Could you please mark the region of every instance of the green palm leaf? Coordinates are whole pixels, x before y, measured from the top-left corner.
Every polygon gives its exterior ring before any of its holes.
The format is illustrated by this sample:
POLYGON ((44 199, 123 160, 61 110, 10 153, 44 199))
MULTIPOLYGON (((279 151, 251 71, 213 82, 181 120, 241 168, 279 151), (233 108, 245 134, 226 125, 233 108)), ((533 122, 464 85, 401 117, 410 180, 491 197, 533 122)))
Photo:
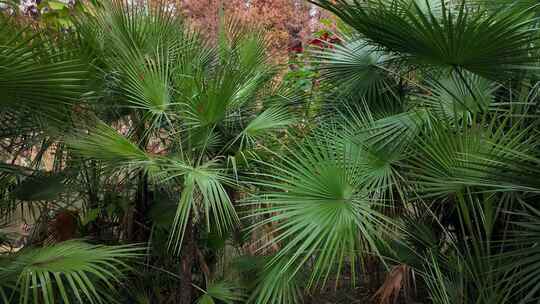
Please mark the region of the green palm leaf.
POLYGON ((245 146, 253 147, 256 143, 257 139, 259 139, 270 133, 287 127, 295 122, 295 120, 287 110, 283 108, 273 107, 267 109, 259 114, 249 122, 249 123, 234 141, 240 140, 240 146, 241 148, 245 146))
POLYGON ((486 113, 492 105, 495 91, 499 86, 495 83, 477 76, 470 74, 466 74, 463 79, 454 73, 450 75, 439 79, 427 80, 430 84, 430 95, 421 97, 422 104, 432 113, 440 119, 450 121, 456 119, 465 119, 470 122, 478 114, 486 113))
POLYGON ((440 123, 434 124, 432 131, 418 139, 416 148, 419 152, 410 162, 411 169, 410 178, 421 187, 420 192, 429 197, 443 197, 461 192, 468 186, 480 186, 484 188, 503 187, 500 183, 494 182, 494 178, 500 173, 502 168, 497 165, 503 162, 513 163, 530 150, 526 137, 528 133, 527 129, 523 130, 515 126, 506 130, 506 123, 498 125, 494 119, 488 122, 483 121, 470 127, 465 126, 461 128, 440 123), (493 183, 484 182, 489 180, 493 183), (483 122, 487 126, 482 126, 483 122))
POLYGON ((309 285, 320 283, 325 284, 331 273, 339 274, 345 260, 354 265, 356 257, 362 252, 376 253, 375 238, 381 237, 388 229, 389 223, 377 209, 378 203, 370 199, 363 186, 363 177, 361 167, 345 150, 338 151, 329 143, 310 141, 290 156, 282 158, 282 164, 268 164, 273 173, 268 175, 269 181, 258 183, 270 189, 251 199, 252 204, 264 204, 260 208, 254 211, 256 216, 266 217, 253 226, 260 227, 270 224, 275 225, 273 232, 276 236, 271 242, 265 245, 277 244, 281 249, 268 265, 280 265, 278 277, 286 273, 294 275, 305 265, 310 257, 315 257, 312 274, 309 285))
POLYGON ((209 304, 222 303, 231 304, 240 302, 244 301, 244 295, 236 289, 233 284, 226 282, 215 282, 209 284, 203 295, 197 300, 197 304, 209 304))
POLYGON ((284 259, 272 265, 267 265, 261 273, 255 284, 257 284, 250 297, 248 303, 265 304, 292 304, 301 303, 301 299, 302 297, 298 277, 298 275, 292 274, 290 270, 284 273, 282 268, 287 261, 284 259))
POLYGON ((129 268, 126 263, 128 259, 132 259, 140 255, 140 248, 131 245, 125 246, 114 246, 92 245, 78 241, 69 241, 48 247, 24 250, 12 258, 2 269, 1 275, 3 284, 15 280, 16 287, 19 291, 19 303, 36 303, 40 302, 50 304, 62 302, 63 303, 104 303, 106 293, 114 290, 113 284, 119 283, 120 279, 129 268))
POLYGON ((507 264, 500 270, 504 272, 510 271, 514 274, 508 279, 512 284, 515 293, 520 295, 520 303, 534 303, 539 300, 538 291, 540 287, 540 281, 538 280, 540 272, 540 259, 539 261, 540 252, 537 244, 540 234, 540 211, 532 207, 528 206, 527 211, 516 215, 514 221, 515 227, 510 232, 510 236, 507 244, 513 246, 513 250, 501 255, 507 260, 507 264))
POLYGON ((536 19, 530 9, 518 9, 512 6, 490 11, 478 5, 467 5, 465 1, 460 1, 456 4, 449 4, 443 0, 437 1, 441 3, 440 14, 438 8, 429 7, 427 11, 418 4, 426 1, 407 1, 401 0, 383 1, 313 0, 314 3, 334 13, 366 38, 369 42, 386 50, 397 54, 411 63, 436 66, 458 67, 490 79, 506 79, 534 66, 537 60, 534 54, 537 48, 536 19))
POLYGON ((150 156, 129 140, 107 125, 100 123, 89 134, 76 140, 71 140, 70 145, 77 153, 88 158, 101 161, 110 168, 128 168, 145 171, 157 182, 163 184, 172 182, 172 188, 179 184, 183 185, 170 237, 169 246, 176 252, 180 249, 185 228, 191 215, 198 210, 202 210, 208 230, 215 229, 220 233, 230 230, 238 221, 236 213, 224 186, 227 182, 233 184, 226 176, 218 161, 209 161, 200 165, 193 165, 193 161, 188 158, 179 158, 172 156, 150 156))
POLYGON ((380 95, 387 93, 392 90, 394 84, 385 67, 383 66, 389 58, 368 43, 358 38, 352 38, 346 37, 343 43, 337 44, 332 44, 333 48, 329 48, 322 50, 312 50, 315 62, 320 65, 321 75, 321 79, 337 87, 339 94, 345 97, 355 97, 364 96, 369 97, 368 102, 380 95))
POLYGON ((98 122, 97 125, 86 134, 82 132, 68 140, 69 146, 80 155, 89 158, 102 161, 108 166, 114 168, 129 167, 140 168, 147 168, 151 163, 151 157, 138 147, 138 146, 122 135, 118 133, 118 131, 102 122, 98 122))
POLYGON ((181 17, 174 14, 163 5, 142 5, 132 6, 122 1, 105 1, 102 7, 95 7, 96 12, 79 18, 80 30, 83 41, 92 41, 91 46, 97 46, 96 56, 100 56, 101 74, 105 80, 107 89, 100 97, 105 100, 105 93, 114 96, 114 105, 140 113, 144 122, 148 122, 151 127, 146 130, 145 135, 149 135, 157 128, 172 124, 179 114, 181 104, 187 99, 195 99, 201 93, 196 91, 203 72, 211 62, 212 49, 204 44, 198 35, 192 32, 184 23, 181 17))
MULTIPOLYGON (((0 14, 0 104, 3 110, 7 109, 41 118, 45 118, 50 122, 61 123, 67 121, 73 106, 87 90, 85 83, 87 76, 87 66, 80 60, 74 57, 66 50, 57 44, 53 38, 34 32, 27 28, 21 27, 13 20, 5 14, 0 14)), ((35 119, 32 124, 42 121, 35 119)), ((47 123, 39 126, 46 127, 47 123)))
POLYGON ((420 109, 387 116, 377 120, 368 105, 354 107, 350 107, 335 118, 336 122, 332 123, 319 135, 329 142, 333 142, 338 152, 342 148, 352 158, 352 162, 359 167, 362 178, 362 185, 370 195, 379 199, 388 200, 391 206, 394 202, 394 194, 397 193, 403 198, 404 183, 405 181, 400 170, 410 155, 410 149, 415 144, 417 136, 429 127, 429 114, 424 110, 420 109))
POLYGON ((231 230, 239 221, 236 212, 228 194, 225 189, 224 184, 231 182, 224 174, 216 162, 209 162, 197 167, 190 167, 177 161, 173 161, 163 167, 168 178, 176 178, 181 176, 183 180, 182 192, 173 223, 171 233, 169 239, 169 247, 174 253, 179 253, 181 248, 184 233, 190 217, 201 210, 203 218, 206 222, 207 231, 213 230, 221 234, 231 230))
POLYGON ((14 197, 20 200, 27 201, 51 201, 57 199, 58 196, 66 190, 65 180, 66 178, 65 174, 60 173, 58 174, 37 174, 27 178, 18 185, 13 191, 14 197))

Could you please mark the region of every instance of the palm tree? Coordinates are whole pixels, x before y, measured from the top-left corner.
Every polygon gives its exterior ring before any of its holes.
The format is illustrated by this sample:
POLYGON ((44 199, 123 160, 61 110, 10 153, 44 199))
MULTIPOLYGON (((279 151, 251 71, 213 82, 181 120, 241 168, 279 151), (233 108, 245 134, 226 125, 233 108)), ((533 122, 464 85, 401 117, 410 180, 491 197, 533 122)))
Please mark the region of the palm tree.
MULTIPOLYGON (((2 205, 2 225, 14 210, 10 202, 34 204, 55 199, 62 189, 59 176, 47 174, 39 170, 41 156, 66 128, 71 119, 71 110, 86 91, 85 78, 88 72, 86 63, 42 32, 20 25, 17 19, 0 13, 1 48, 0 65, 2 69, 0 79, 2 130, 2 138, 8 140, 5 149, 15 158, 7 160, 0 170, 3 196, 8 194, 2 205), (38 149, 37 156, 29 167, 13 165, 19 154, 33 144, 38 149)), ((15 254, 0 255, 0 270, 1 274, 0 297, 3 303, 66 303, 82 302, 101 303, 109 296, 105 290, 112 291, 113 282, 119 282, 129 268, 125 262, 140 255, 140 248, 130 245, 116 246, 93 245, 80 241, 70 241, 65 243, 51 244, 42 248, 24 248, 15 254)))
POLYGON ((116 1, 96 8, 96 13, 80 20, 82 41, 90 41, 98 48, 91 51, 100 55, 100 77, 112 78, 109 95, 93 96, 95 106, 105 106, 112 101, 114 114, 112 121, 98 116, 95 123, 81 126, 68 140, 70 148, 85 159, 99 162, 109 170, 123 170, 118 174, 136 177, 139 185, 134 215, 139 228, 134 239, 147 242, 152 225, 149 215, 151 193, 163 189, 169 196, 177 199, 176 210, 165 209, 160 212, 176 212, 170 227, 168 247, 172 255, 181 254, 186 257, 182 262, 182 288, 181 301, 191 303, 192 266, 198 251, 196 247, 197 230, 203 224, 207 233, 213 232, 222 235, 239 228, 240 222, 235 210, 233 193, 239 185, 241 173, 250 160, 262 153, 261 144, 276 141, 272 138, 294 121, 286 108, 296 97, 272 82, 276 72, 265 51, 265 42, 258 32, 246 33, 235 21, 225 22, 215 45, 205 42, 188 28, 179 17, 170 12, 163 6, 129 6, 116 1), (122 135, 109 125, 116 122, 126 123, 132 127, 122 135))
MULTIPOLYGON (((531 133, 537 126, 535 74, 537 55, 536 6, 522 3, 495 6, 479 1, 334 1, 318 0, 312 2, 334 13, 349 26, 340 43, 313 53, 324 77, 338 91, 329 95, 333 100, 326 121, 314 131, 315 141, 308 140, 283 158, 282 165, 271 164, 267 182, 257 183, 272 190, 256 196, 253 202, 266 204, 254 211, 255 227, 273 225, 273 238, 265 246, 272 245, 280 249, 269 262, 254 303, 296 303, 301 297, 290 288, 310 288, 319 282, 323 287, 331 273, 339 274, 354 266, 354 260, 373 255, 380 256, 382 268, 401 263, 419 274, 427 290, 426 298, 435 303, 507 303, 537 301, 536 281, 526 290, 512 279, 527 272, 529 280, 534 275, 524 269, 536 260, 528 249, 525 264, 513 260, 523 249, 514 250, 508 244, 519 242, 518 248, 528 247, 517 240, 529 229, 519 225, 511 237, 507 232, 513 227, 511 212, 530 213, 523 205, 536 196, 537 147, 531 133), (417 219, 422 219, 433 238, 419 230, 417 219), (357 206, 356 194, 364 198, 364 203, 357 206)), ((401 287, 390 284, 378 293, 383 303, 399 296, 401 287)))
MULTIPOLYGON (((275 141, 272 136, 292 123, 293 119, 284 106, 294 101, 295 95, 272 83, 276 72, 265 52, 265 42, 258 32, 247 33, 234 21, 224 23, 218 40, 214 44, 206 42, 184 24, 180 17, 164 6, 139 6, 118 2, 108 2, 86 8, 87 12, 74 18, 75 34, 58 38, 40 34, 12 32, 11 28, 4 28, 10 36, 2 36, 9 48, 4 49, 2 83, 6 98, 2 102, 11 107, 4 115, 13 119, 9 123, 9 130, 17 130, 24 122, 18 122, 18 116, 29 120, 30 134, 40 133, 49 144, 62 145, 68 154, 68 161, 59 165, 62 176, 55 185, 78 184, 88 189, 88 197, 82 197, 87 219, 100 205, 99 185, 106 186, 109 182, 135 178, 136 200, 131 220, 139 226, 127 231, 127 240, 148 242, 153 228, 150 212, 152 193, 163 192, 177 200, 177 204, 160 211, 176 213, 169 227, 169 253, 186 255, 182 269, 182 302, 191 303, 191 268, 198 251, 196 242, 198 223, 205 225, 207 231, 222 234, 239 228, 239 220, 230 195, 239 185, 239 177, 249 161, 261 153, 261 138, 270 143, 275 141), (50 123, 57 123, 62 130, 49 131, 50 123), (119 129, 128 127, 128 131, 121 134, 119 129), (35 118, 24 116, 29 111, 35 118)), ((51 275, 71 274, 69 260, 66 256, 64 268, 53 269, 39 277, 30 270, 10 271, 31 274, 18 284, 27 290, 41 280, 44 301, 54 301, 56 292, 60 292, 63 301, 69 301, 60 278, 51 275)), ((116 274, 118 259, 132 257, 132 250, 110 247, 110 256, 116 260, 92 260, 87 256, 79 255, 81 271, 100 272, 107 270, 97 265, 102 262, 115 268, 106 272, 113 278, 116 274)), ((75 284, 68 278, 78 300, 82 290, 89 301, 102 301, 84 273, 80 271, 75 284)), ((62 243, 43 252, 53 260, 65 251, 80 250, 89 254, 102 249, 77 243, 70 245, 62 243)), ((11 193, 23 193, 27 198, 16 197, 16 201, 57 201, 59 192, 68 192, 64 187, 48 197, 25 193, 33 190, 31 185, 11 193)), ((50 180, 44 182, 43 172, 26 172, 21 169, 17 174, 48 188, 53 188, 50 180)), ((50 205, 45 202, 40 209, 43 218, 50 205)), ((16 183, 19 179, 10 172, 8 183, 16 183)), ((60 205, 69 206, 81 202, 66 200, 60 205)), ((18 28, 2 15, 4 24, 18 28)), ((22 134, 10 133, 6 137, 16 138, 22 134)), ((20 300, 29 301, 24 291, 20 300)), ((100 276, 110 286, 108 276, 100 276)), ((35 301, 43 296, 34 294, 35 301)), ((5 169, 18 169, 14 165, 5 169)))

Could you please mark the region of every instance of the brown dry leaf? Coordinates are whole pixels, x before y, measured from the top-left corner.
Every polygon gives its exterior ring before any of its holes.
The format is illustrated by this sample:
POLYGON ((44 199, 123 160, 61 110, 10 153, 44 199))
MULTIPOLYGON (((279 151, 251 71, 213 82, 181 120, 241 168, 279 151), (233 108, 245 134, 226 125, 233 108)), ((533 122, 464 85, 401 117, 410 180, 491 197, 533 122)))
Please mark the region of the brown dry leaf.
POLYGON ((409 266, 403 264, 394 267, 387 276, 385 281, 381 287, 377 291, 374 296, 375 299, 379 299, 379 304, 396 304, 399 298, 401 291, 406 295, 410 294, 411 284, 411 270, 409 266))

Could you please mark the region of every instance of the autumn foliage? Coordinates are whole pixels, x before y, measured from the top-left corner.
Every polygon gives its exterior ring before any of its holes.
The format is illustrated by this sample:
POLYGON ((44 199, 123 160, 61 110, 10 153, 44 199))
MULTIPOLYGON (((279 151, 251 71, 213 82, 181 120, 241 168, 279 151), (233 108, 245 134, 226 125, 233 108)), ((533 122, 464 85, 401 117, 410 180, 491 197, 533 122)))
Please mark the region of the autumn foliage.
POLYGON ((313 31, 317 29, 321 11, 305 1, 299 0, 254 0, 250 1, 244 0, 180 0, 179 6, 187 18, 210 38, 215 38, 218 28, 220 11, 222 7, 223 16, 236 19, 252 28, 258 28, 265 33, 270 45, 271 50, 278 60, 286 59, 288 53, 303 50, 303 45, 313 31))

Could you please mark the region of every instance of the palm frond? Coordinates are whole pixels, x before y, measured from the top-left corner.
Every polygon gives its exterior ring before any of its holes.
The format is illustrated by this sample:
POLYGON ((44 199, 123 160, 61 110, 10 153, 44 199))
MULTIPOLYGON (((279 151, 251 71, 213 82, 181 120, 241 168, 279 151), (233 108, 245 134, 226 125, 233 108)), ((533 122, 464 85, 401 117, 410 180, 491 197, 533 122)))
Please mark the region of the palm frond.
POLYGON ((84 302, 95 303, 105 303, 106 293, 114 291, 114 284, 120 283, 120 279, 129 268, 126 262, 140 255, 141 249, 132 245, 124 246, 114 246, 92 245, 79 241, 69 241, 48 247, 25 250, 18 254, 2 267, 2 283, 14 282, 19 292, 19 303, 35 303, 40 302, 49 304, 58 303, 80 303, 84 302))
POLYGON ((430 92, 429 95, 420 97, 422 104, 432 113, 440 119, 449 121, 457 119, 465 119, 470 122, 478 114, 486 113, 492 105, 494 98, 494 94, 499 86, 496 83, 468 73, 462 78, 456 73, 451 73, 450 75, 437 79, 428 80, 430 92))
POLYGON ((224 184, 230 182, 218 166, 216 162, 209 162, 196 167, 190 167, 178 162, 171 162, 162 168, 166 171, 167 178, 176 178, 181 176, 183 179, 183 184, 182 191, 173 223, 169 240, 169 249, 176 253, 180 252, 185 230, 189 220, 199 209, 203 213, 198 215, 204 218, 206 223, 207 231, 213 230, 221 234, 231 230, 239 221, 236 212, 228 194, 225 189, 224 184))
POLYGON ((229 118, 230 114, 255 106, 260 92, 269 86, 271 80, 275 73, 268 63, 268 58, 265 52, 260 52, 264 49, 264 44, 259 35, 242 34, 234 41, 226 43, 227 52, 221 52, 212 48, 212 62, 188 81, 189 85, 179 84, 183 91, 179 98, 186 106, 184 110, 189 124, 198 127, 213 126, 229 118))
POLYGON ((314 256, 313 270, 309 285, 320 283, 324 285, 332 273, 339 277, 341 268, 346 260, 354 266, 357 255, 362 252, 376 253, 375 239, 381 237, 389 229, 390 223, 377 209, 380 203, 371 200, 363 188, 363 178, 361 167, 347 151, 337 151, 331 144, 312 141, 300 148, 290 156, 281 158, 281 164, 267 164, 272 173, 268 174, 268 180, 256 183, 270 190, 250 199, 251 204, 264 204, 254 212, 254 216, 266 217, 254 225, 256 228, 271 224, 276 237, 264 246, 277 245, 282 248, 271 261, 269 265, 280 264, 280 275, 287 273, 294 275, 305 265, 310 257, 314 256))
MULTIPOLYGON (((472 126, 460 128, 442 123, 437 123, 430 133, 424 135, 418 139, 417 149, 420 153, 409 162, 412 169, 410 177, 422 188, 421 192, 431 197, 442 197, 463 191, 467 186, 479 186, 487 190, 490 186, 482 181, 492 180, 493 176, 497 176, 502 171, 496 166, 502 161, 512 163, 512 159, 517 160, 531 148, 526 139, 528 131, 515 126, 506 130, 504 124, 497 125, 495 120, 485 121, 486 128, 479 123, 472 126), (522 151, 514 154, 510 151, 522 151)), ((491 187, 498 183, 492 182, 491 187)))
POLYGON ((534 55, 537 48, 536 19, 530 8, 502 7, 494 11, 490 11, 478 5, 468 6, 464 0, 455 4, 440 0, 441 6, 440 10, 429 5, 427 10, 418 4, 427 1, 382 1, 314 0, 312 2, 334 13, 361 34, 371 43, 385 50, 396 54, 411 63, 432 66, 458 67, 490 79, 507 79, 535 66, 537 60, 534 55))
MULTIPOLYGON (((54 40, 46 35, 42 35, 20 25, 5 14, 0 14, 0 96, 0 105, 5 109, 22 112, 29 116, 30 109, 33 116, 48 120, 49 124, 43 123, 39 127, 46 127, 53 123, 60 125, 68 120, 73 107, 87 91, 86 83, 87 73, 87 65, 82 61, 72 56, 65 50, 56 45, 54 40)), ((34 123, 41 121, 37 118, 34 123)))
POLYGON ((98 122, 98 124, 85 135, 83 131, 68 140, 69 146, 80 155, 91 159, 103 161, 107 165, 114 168, 129 167, 134 167, 139 169, 144 168, 150 164, 151 158, 148 154, 127 138, 117 132, 118 131, 102 122, 98 122))
POLYGON ((176 65, 182 56, 190 56, 198 46, 195 36, 188 31, 180 18, 167 11, 163 5, 153 6, 147 4, 132 6, 123 1, 106 1, 103 8, 96 9, 96 14, 88 16, 80 22, 84 28, 91 27, 100 30, 98 34, 92 33, 92 29, 87 30, 99 41, 106 46, 102 52, 105 56, 104 63, 117 79, 119 84, 111 88, 119 100, 119 106, 140 110, 153 124, 159 124, 167 121, 166 116, 174 112, 172 108, 176 102, 173 82, 176 65))
POLYGON ((389 58, 385 54, 361 39, 357 37, 346 37, 343 43, 332 44, 333 48, 327 48, 323 50, 316 50, 312 51, 315 63, 320 65, 321 75, 321 79, 336 87, 339 95, 346 98, 365 96, 368 100, 375 99, 380 95, 387 93, 393 89, 394 83, 392 77, 383 66, 389 58))
POLYGON ((282 268, 287 261, 283 260, 276 264, 272 265, 267 265, 264 269, 264 271, 257 280, 257 285, 247 303, 268 304, 293 304, 300 303, 302 297, 297 276, 289 272, 283 273, 282 268))
POLYGON ((515 226, 510 232, 507 244, 513 246, 513 250, 503 253, 502 257, 506 259, 507 263, 500 271, 505 272, 511 272, 514 274, 507 279, 512 284, 514 293, 519 295, 521 301, 518 303, 533 303, 538 301, 539 297, 538 291, 540 284, 538 280, 540 271, 539 264, 539 249, 536 244, 540 235, 540 211, 528 205, 526 212, 521 213, 514 216, 515 220, 513 222, 515 226))
POLYGON ((16 199, 26 201, 44 201, 48 200, 51 201, 56 199, 58 195, 66 190, 66 186, 64 182, 66 178, 65 174, 61 173, 57 174, 36 174, 27 178, 23 181, 13 190, 12 194, 16 199))
POLYGON ((240 147, 249 146, 254 146, 257 140, 271 132, 286 128, 295 122, 294 118, 290 114, 287 109, 274 107, 275 108, 268 108, 250 121, 249 123, 238 136, 236 140, 240 139, 240 147))
POLYGON ((232 304, 244 301, 245 296, 232 284, 227 282, 215 282, 209 284, 203 295, 197 300, 197 304, 213 304, 222 302, 228 304, 232 304))
POLYGON ((341 115, 337 115, 328 126, 315 134, 333 145, 337 154, 341 150, 345 151, 352 163, 359 168, 359 173, 362 177, 362 186, 371 197, 387 202, 389 207, 394 205, 394 196, 397 192, 403 199, 404 180, 399 171, 404 161, 408 158, 410 146, 414 144, 416 136, 426 127, 425 111, 412 111, 389 116, 379 119, 375 119, 368 105, 361 107, 349 107, 347 111, 343 111, 341 115))

